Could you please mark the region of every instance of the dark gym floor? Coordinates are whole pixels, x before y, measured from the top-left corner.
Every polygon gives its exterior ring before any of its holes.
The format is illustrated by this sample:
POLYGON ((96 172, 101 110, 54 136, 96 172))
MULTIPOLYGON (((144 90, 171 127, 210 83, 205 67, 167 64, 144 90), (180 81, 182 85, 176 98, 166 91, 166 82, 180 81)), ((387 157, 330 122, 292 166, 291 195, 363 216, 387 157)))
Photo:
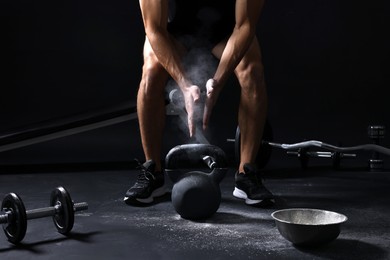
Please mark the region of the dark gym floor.
POLYGON ((20 246, 11 245, 1 232, 0 259, 195 259, 390 259, 390 171, 370 172, 359 169, 341 170, 334 170, 330 167, 311 167, 304 172, 298 167, 280 168, 272 165, 266 169, 266 184, 277 197, 276 204, 270 208, 256 208, 247 206, 232 196, 234 171, 232 167, 220 185, 222 193, 222 202, 216 214, 208 220, 198 222, 182 219, 175 211, 170 201, 170 196, 166 196, 150 207, 132 207, 124 204, 122 200, 124 193, 137 176, 137 171, 125 169, 107 170, 102 169, 58 171, 52 170, 30 173, 1 173, 0 178, 0 197, 9 192, 19 193, 27 209, 44 207, 48 206, 51 191, 59 185, 67 188, 75 202, 88 202, 89 210, 76 213, 74 227, 69 238, 57 233, 51 218, 29 220, 26 235, 20 246), (294 246, 280 235, 270 214, 278 208, 301 207, 317 208, 335 211, 347 215, 348 221, 341 225, 341 232, 338 238, 329 244, 316 248, 303 248, 294 246))

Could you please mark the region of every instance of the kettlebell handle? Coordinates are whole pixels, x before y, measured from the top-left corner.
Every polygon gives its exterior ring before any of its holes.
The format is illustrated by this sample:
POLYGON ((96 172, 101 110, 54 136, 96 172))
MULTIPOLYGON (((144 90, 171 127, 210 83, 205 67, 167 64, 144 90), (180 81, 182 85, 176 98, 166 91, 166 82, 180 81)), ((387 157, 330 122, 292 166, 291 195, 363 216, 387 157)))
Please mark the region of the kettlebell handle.
MULTIPOLYGON (((204 167, 204 157, 207 157, 207 162, 210 159, 206 156, 210 156, 219 167, 224 168, 228 165, 227 161, 227 157, 222 149, 216 146, 208 144, 185 144, 176 146, 170 150, 166 156, 165 161, 165 169, 185 169, 191 168, 204 167)), ((205 163, 209 166, 208 162, 205 163)))
POLYGON ((168 153, 165 159, 165 171, 174 183, 191 173, 190 169, 203 168, 207 165, 211 172, 206 174, 210 176, 213 180, 219 183, 223 178, 227 170, 227 161, 226 156, 222 149, 216 146, 208 144, 187 144, 185 145, 179 145, 171 149, 168 153))
POLYGON ((218 167, 218 165, 216 161, 212 156, 207 155, 202 157, 203 160, 210 169, 212 170, 217 167, 218 167))
POLYGON ((204 156, 202 159, 212 171, 209 174, 209 175, 213 180, 214 182, 219 183, 220 183, 226 174, 227 168, 219 168, 218 164, 215 159, 211 156, 204 156))

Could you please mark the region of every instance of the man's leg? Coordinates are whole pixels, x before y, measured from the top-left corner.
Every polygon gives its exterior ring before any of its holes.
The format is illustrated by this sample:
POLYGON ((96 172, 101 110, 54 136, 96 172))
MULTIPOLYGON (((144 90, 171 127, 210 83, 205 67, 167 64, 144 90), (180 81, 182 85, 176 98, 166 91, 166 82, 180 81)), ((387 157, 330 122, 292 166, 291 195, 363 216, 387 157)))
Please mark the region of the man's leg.
POLYGON ((260 47, 256 37, 250 47, 239 64, 235 69, 235 73, 241 87, 241 92, 238 116, 238 120, 241 136, 240 159, 239 169, 236 174, 235 179, 236 183, 233 195, 238 198, 245 199, 246 204, 254 205, 266 202, 266 206, 274 197, 263 184, 255 163, 260 146, 267 114, 267 109, 268 103, 266 87, 260 47))
POLYGON ((161 152, 163 132, 165 123, 165 105, 164 94, 166 85, 169 75, 159 62, 152 49, 147 39, 146 38, 144 48, 144 62, 141 81, 139 87, 137 98, 137 111, 141 136, 142 145, 146 160, 153 160, 156 164, 156 171, 161 171, 161 152))
MULTIPOLYGON (((272 194, 263 186, 260 176, 258 174, 255 164, 256 159, 260 146, 267 113, 267 95, 260 47, 256 37, 247 52, 234 71, 241 87, 241 92, 238 115, 238 122, 241 134, 240 159, 239 167, 236 176, 236 185, 233 195, 239 198, 245 199, 247 204, 256 204, 260 203, 264 200, 273 198, 272 194)), ((214 55, 222 54, 225 44, 221 43, 213 49, 214 55)))
POLYGON ((238 117, 238 122, 240 129, 241 137, 240 158, 239 172, 243 172, 245 163, 255 163, 260 145, 267 113, 267 109, 268 103, 266 87, 264 77, 263 65, 261 59, 261 51, 257 39, 255 38, 243 59, 235 69, 235 73, 241 87, 241 92, 238 117))
POLYGON ((142 145, 146 161, 141 167, 141 171, 135 184, 127 191, 124 199, 127 204, 134 204, 151 203, 155 197, 165 194, 164 179, 161 162, 161 151, 163 134, 165 122, 165 99, 164 94, 165 88, 169 75, 158 61, 147 39, 145 41, 143 54, 144 56, 144 62, 142 70, 142 75, 137 96, 137 111, 141 136, 142 145))
MULTIPOLYGON (((264 76, 263 66, 261 60, 261 51, 256 37, 247 52, 235 70, 235 74, 241 87, 241 94, 239 108, 238 119, 241 135, 240 157, 239 172, 243 172, 245 163, 255 163, 255 162, 260 145, 267 112, 267 95, 264 76)), ((218 58, 220 58, 226 45, 226 41, 222 41, 213 48, 213 54, 218 58)))

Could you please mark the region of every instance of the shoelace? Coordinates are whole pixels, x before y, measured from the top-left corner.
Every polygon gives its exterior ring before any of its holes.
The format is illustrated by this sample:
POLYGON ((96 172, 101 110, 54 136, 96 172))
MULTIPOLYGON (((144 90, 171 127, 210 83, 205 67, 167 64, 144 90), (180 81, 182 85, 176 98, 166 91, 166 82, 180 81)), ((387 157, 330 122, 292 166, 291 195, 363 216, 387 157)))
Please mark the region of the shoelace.
POLYGON ((150 179, 155 179, 154 175, 145 167, 136 159, 135 159, 138 164, 139 165, 135 168, 138 169, 141 171, 138 175, 137 182, 136 180, 135 186, 138 187, 143 187, 148 184, 149 184, 150 179))

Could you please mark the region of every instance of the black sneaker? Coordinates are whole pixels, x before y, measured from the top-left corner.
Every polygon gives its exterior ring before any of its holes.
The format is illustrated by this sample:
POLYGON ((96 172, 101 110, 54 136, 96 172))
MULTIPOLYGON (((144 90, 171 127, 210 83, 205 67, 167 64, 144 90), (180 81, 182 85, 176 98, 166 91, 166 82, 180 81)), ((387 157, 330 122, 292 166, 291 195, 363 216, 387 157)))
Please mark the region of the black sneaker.
POLYGON ((161 172, 155 172, 155 161, 149 160, 143 164, 138 167, 141 171, 136 182, 126 193, 124 200, 127 204, 139 205, 140 204, 148 204, 153 202, 154 198, 164 195, 166 193, 166 189, 164 185, 164 174, 161 172))
POLYGON ((272 193, 264 186, 260 177, 258 174, 256 167, 250 164, 244 164, 244 170, 245 174, 236 172, 235 177, 235 188, 233 192, 233 196, 240 199, 244 199, 246 204, 250 205, 267 204, 274 202, 274 198, 272 193))

